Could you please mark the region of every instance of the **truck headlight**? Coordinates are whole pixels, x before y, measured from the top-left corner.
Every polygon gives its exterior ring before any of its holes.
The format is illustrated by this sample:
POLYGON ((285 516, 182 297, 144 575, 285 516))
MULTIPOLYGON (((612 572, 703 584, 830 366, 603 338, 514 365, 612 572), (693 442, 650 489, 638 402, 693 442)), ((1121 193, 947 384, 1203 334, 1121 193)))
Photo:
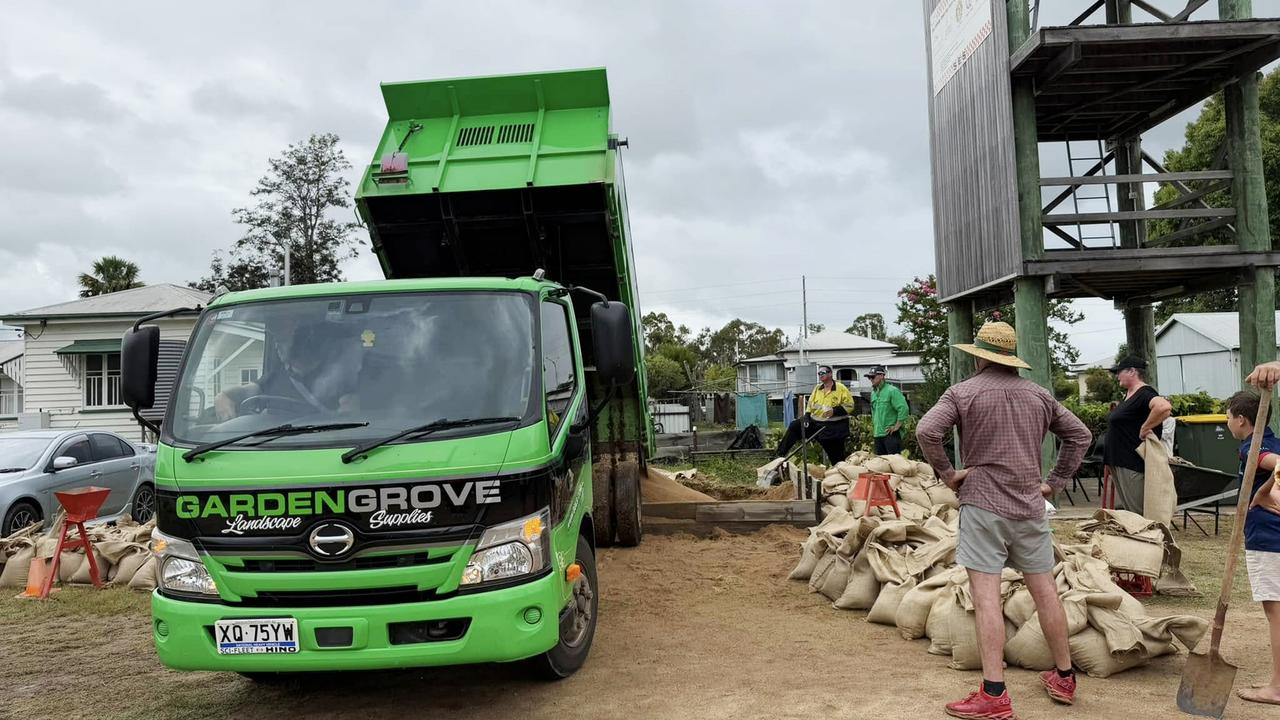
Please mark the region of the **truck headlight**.
POLYGON ((536 573, 547 567, 550 561, 550 518, 548 508, 517 520, 487 529, 483 534, 463 573, 461 585, 471 585, 514 578, 536 573))
POLYGON ((166 535, 157 530, 152 531, 151 549, 157 562, 159 586, 163 589, 180 593, 217 596, 218 592, 216 584, 201 560, 193 544, 186 540, 166 535))

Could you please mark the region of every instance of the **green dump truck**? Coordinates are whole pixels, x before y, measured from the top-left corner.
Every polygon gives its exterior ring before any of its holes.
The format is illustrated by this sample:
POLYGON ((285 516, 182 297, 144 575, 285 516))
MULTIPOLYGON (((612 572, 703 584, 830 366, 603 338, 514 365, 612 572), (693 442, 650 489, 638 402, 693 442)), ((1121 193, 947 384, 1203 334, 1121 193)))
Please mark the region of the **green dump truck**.
MULTIPOLYGON (((387 280, 271 288, 220 295, 203 308, 167 401, 156 462, 158 587, 153 596, 153 635, 161 662, 174 669, 236 671, 260 679, 284 672, 422 666, 531 659, 549 677, 567 677, 586 661, 597 620, 595 549, 603 544, 641 541, 640 478, 654 441, 648 415, 634 268, 617 137, 611 133, 606 74, 596 70, 383 85, 389 123, 357 191, 357 205, 387 280)), ((135 414, 155 403, 158 331, 139 320, 122 343, 122 392, 135 414)))

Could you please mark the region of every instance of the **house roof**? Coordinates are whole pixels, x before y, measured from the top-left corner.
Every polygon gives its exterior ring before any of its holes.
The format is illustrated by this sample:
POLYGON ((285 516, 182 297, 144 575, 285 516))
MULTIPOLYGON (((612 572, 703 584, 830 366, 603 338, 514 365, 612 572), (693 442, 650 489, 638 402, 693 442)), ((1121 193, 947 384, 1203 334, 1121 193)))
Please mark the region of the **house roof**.
MULTIPOLYGON (((897 347, 890 343, 839 331, 825 331, 812 334, 804 340, 804 351, 860 350, 869 349, 882 349, 891 350, 897 347)), ((781 352, 798 352, 800 348, 799 340, 790 344, 783 348, 781 352)))
POLYGON ((68 318, 105 317, 133 317, 180 307, 190 307, 206 304, 213 295, 192 288, 166 283, 135 288, 22 311, 0 316, 0 321, 10 324, 22 325, 34 320, 68 318))
MULTIPOLYGON (((1160 337, 1175 323, 1180 323, 1186 326, 1226 349, 1237 349, 1240 345, 1238 312, 1213 312, 1211 313, 1174 313, 1157 331, 1155 336, 1160 337)), ((1280 328, 1277 328, 1277 344, 1280 345, 1280 328)), ((1277 324, 1280 325, 1280 312, 1276 312, 1277 324)))
POLYGON ((766 355, 740 360, 738 364, 749 363, 776 362, 783 362, 783 358, 775 354, 773 355, 766 355))

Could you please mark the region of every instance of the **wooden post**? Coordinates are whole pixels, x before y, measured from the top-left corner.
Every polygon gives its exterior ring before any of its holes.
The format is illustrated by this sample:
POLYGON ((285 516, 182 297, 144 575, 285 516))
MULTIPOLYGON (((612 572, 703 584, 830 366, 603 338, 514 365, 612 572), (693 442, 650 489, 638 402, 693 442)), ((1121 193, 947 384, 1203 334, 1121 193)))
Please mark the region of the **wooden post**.
MULTIPOLYGON (((1011 89, 1019 206, 1019 223, 1023 261, 1040 259, 1044 252, 1038 137, 1036 118, 1034 78, 1029 77, 1011 78, 1011 89)), ((1032 367, 1022 374, 1052 392, 1048 338, 1048 307, 1045 277, 1020 277, 1015 280, 1015 311, 1018 355, 1032 367)), ((1015 52, 1030 35, 1028 6, 1025 0, 1007 0, 1009 48, 1015 52)), ((1042 451, 1042 464, 1048 469, 1055 458, 1052 438, 1047 436, 1042 451)))
MULTIPOLYGON (((1147 364, 1146 382, 1158 388, 1157 359, 1155 349, 1154 308, 1149 304, 1140 306, 1124 308, 1122 312, 1126 329, 1126 342, 1132 355, 1142 358, 1147 364)), ((1141 137, 1136 136, 1128 138, 1115 138, 1116 173, 1120 175, 1139 174, 1143 172, 1141 137)), ((1145 209, 1146 199, 1144 185, 1139 183, 1122 183, 1117 185, 1117 208, 1121 211, 1139 211, 1145 209)), ((1147 242, 1147 229, 1145 221, 1125 221, 1119 225, 1120 247, 1125 248, 1142 248, 1147 242)), ((1131 3, 1127 0, 1107 0, 1107 22, 1113 24, 1131 24, 1133 20, 1131 3)))
MULTIPOLYGON (((973 343, 974 338, 973 313, 972 301, 962 300, 947 303, 948 339, 949 345, 973 343)), ((954 385, 968 378, 974 371, 974 356, 951 347, 950 352, 950 383, 954 385)))
MULTIPOLYGON (((1226 121, 1226 141, 1229 145, 1230 166, 1233 172, 1232 193, 1237 213, 1235 222, 1237 242, 1242 251, 1268 251, 1272 249, 1260 132, 1260 114, 1258 92, 1258 74, 1250 72, 1223 90, 1226 121)), ((1246 281, 1239 287, 1240 370, 1242 379, 1259 363, 1276 359, 1275 320, 1275 274, 1273 268, 1254 268, 1246 273, 1246 281)), ((1252 0, 1219 0, 1219 15, 1222 20, 1246 19, 1252 16, 1252 0)), ((1274 412, 1271 423, 1273 428, 1279 426, 1274 412)))

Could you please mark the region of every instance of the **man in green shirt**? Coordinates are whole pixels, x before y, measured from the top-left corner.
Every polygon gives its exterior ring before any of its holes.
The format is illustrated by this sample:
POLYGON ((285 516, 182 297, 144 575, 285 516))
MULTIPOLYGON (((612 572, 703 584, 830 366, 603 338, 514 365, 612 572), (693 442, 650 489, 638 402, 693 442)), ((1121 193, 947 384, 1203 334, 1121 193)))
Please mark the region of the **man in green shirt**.
POLYGON ((909 414, 908 404, 901 390, 885 380, 886 370, 885 366, 875 366, 864 376, 870 379, 873 387, 871 398, 874 442, 876 455, 899 454, 902 450, 901 430, 909 414))

